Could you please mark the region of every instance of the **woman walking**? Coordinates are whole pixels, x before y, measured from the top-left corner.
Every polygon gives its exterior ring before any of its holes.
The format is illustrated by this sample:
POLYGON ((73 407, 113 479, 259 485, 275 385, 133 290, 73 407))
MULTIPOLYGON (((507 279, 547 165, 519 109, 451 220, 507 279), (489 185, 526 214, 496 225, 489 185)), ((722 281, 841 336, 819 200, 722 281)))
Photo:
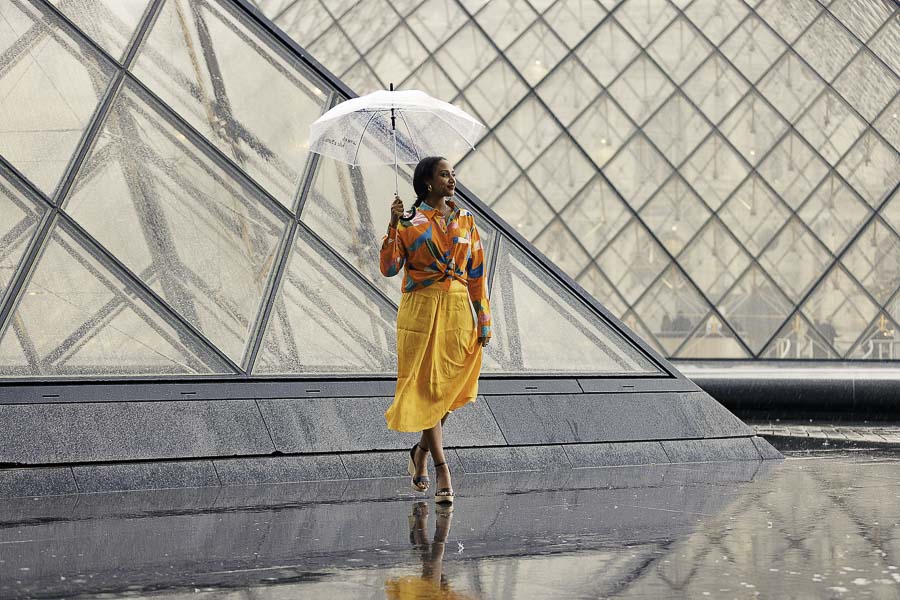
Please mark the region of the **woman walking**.
POLYGON ((484 268, 484 253, 473 215, 448 200, 455 192, 455 173, 447 160, 441 157, 427 157, 419 162, 414 172, 413 183, 416 199, 410 211, 405 213, 402 200, 396 196, 391 208, 390 224, 381 248, 380 268, 383 275, 392 277, 405 268, 397 324, 398 378, 394 401, 385 414, 388 427, 396 431, 422 432, 421 440, 410 449, 409 468, 413 490, 428 491, 427 460, 429 452, 433 458, 437 479, 436 503, 452 504, 454 496, 450 473, 443 450, 442 427, 449 413, 476 399, 483 350, 491 336, 491 321, 484 268), (478 322, 472 319, 472 306, 478 322))

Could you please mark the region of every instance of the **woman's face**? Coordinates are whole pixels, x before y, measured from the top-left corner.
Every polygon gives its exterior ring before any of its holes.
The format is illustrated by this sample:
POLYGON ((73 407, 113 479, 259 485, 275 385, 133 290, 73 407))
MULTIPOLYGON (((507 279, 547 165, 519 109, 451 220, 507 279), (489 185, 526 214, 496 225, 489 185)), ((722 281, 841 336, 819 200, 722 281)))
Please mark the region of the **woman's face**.
POLYGON ((434 174, 431 180, 427 182, 432 186, 432 193, 434 196, 447 197, 452 196, 455 192, 455 172, 451 164, 445 160, 440 160, 435 167, 434 174))

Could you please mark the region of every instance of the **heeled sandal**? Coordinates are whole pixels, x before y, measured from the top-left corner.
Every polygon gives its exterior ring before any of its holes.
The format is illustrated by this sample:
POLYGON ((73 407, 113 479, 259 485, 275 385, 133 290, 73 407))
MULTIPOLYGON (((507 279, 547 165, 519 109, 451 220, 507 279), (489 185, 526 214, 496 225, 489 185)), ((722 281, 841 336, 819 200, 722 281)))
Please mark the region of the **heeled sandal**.
POLYGON ((416 449, 417 447, 425 453, 427 460, 427 450, 418 443, 415 443, 411 449, 408 464, 408 474, 412 477, 411 482, 411 487, 414 491, 421 492, 426 492, 430 487, 430 480, 427 475, 417 476, 417 465, 414 458, 416 449))
MULTIPOLYGON (((435 502, 438 504, 452 504, 454 500, 454 492, 452 488, 439 488, 435 494, 435 502)), ((449 475, 450 469, 446 462, 434 464, 435 470, 442 466, 447 466, 449 475)))

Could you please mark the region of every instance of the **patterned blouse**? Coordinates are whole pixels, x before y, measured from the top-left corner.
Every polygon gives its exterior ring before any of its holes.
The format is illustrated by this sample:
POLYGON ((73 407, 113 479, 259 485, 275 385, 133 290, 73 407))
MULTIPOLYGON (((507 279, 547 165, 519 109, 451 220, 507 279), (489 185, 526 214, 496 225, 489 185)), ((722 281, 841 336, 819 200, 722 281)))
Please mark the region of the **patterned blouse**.
POLYGON ((405 266, 405 272, 402 284, 402 292, 407 293, 432 285, 439 285, 447 289, 453 279, 466 285, 477 317, 480 337, 491 337, 491 316, 484 269, 484 253, 479 233, 472 214, 448 201, 452 213, 447 217, 423 202, 411 215, 408 211, 402 215, 396 228, 389 226, 380 251, 380 271, 389 278, 395 275, 405 266))

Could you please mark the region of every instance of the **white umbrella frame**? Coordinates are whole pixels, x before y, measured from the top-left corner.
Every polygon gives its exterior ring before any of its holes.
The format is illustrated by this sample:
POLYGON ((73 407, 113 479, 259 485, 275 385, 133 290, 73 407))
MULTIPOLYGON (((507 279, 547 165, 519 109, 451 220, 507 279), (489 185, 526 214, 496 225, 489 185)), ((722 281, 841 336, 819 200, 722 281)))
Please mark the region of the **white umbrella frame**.
POLYGON ((484 126, 476 119, 453 105, 433 98, 418 90, 398 91, 380 91, 342 102, 325 113, 310 126, 310 150, 355 166, 366 164, 395 164, 395 193, 399 193, 399 163, 412 164, 429 155, 443 155, 447 152, 466 152, 474 148, 474 141, 484 126), (386 156, 366 144, 368 150, 361 158, 360 153, 367 135, 381 142, 386 151, 388 129, 387 117, 390 116, 390 130, 392 153, 386 156), (397 118, 402 121, 406 130, 405 141, 398 140, 397 118), (372 134, 375 129, 379 134, 372 134))

